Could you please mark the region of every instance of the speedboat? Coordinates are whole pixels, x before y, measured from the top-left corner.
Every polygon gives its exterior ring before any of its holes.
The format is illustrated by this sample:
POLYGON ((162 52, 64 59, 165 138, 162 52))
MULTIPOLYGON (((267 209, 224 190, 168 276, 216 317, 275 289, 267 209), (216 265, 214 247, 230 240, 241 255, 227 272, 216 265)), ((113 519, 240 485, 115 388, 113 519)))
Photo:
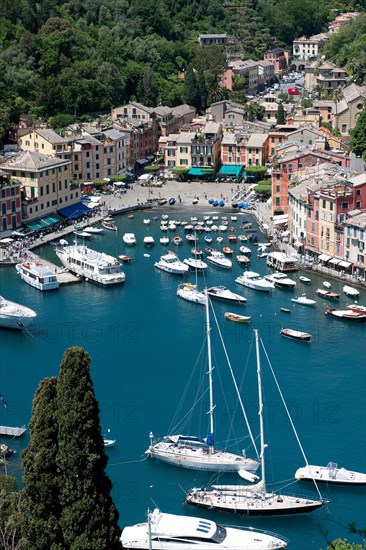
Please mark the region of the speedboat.
POLYGON ((143 240, 145 246, 153 246, 155 243, 155 241, 153 237, 151 236, 145 236, 143 240))
POLYGON ((297 470, 295 474, 295 480, 313 481, 314 480, 318 483, 323 482, 328 484, 349 485, 355 486, 366 485, 366 474, 358 472, 350 471, 344 468, 338 468, 338 464, 330 461, 326 467, 322 466, 308 465, 297 470))
POLYGON ((251 249, 243 245, 239 249, 242 255, 243 254, 250 255, 251 253, 251 249))
POLYGON ((0 327, 11 329, 21 330, 26 327, 38 314, 32 309, 6 299, 0 295, 0 327))
POLYGON ((191 302, 200 304, 205 306, 206 298, 205 293, 198 290, 196 286, 192 284, 188 283, 184 283, 179 285, 177 291, 177 295, 183 299, 191 302))
POLYGON ((200 550, 257 550, 282 549, 287 547, 287 540, 281 538, 276 535, 248 528, 237 528, 225 527, 210 520, 189 516, 184 516, 162 513, 159 509, 155 509, 153 513, 149 513, 146 522, 123 528, 120 540, 123 548, 145 550, 187 550, 191 549, 200 550))
POLYGON ((287 277, 285 273, 277 272, 274 273, 270 275, 266 275, 264 278, 268 281, 272 282, 276 286, 282 288, 288 288, 292 289, 296 287, 296 282, 291 279, 287 277))
POLYGON ((105 231, 104 230, 103 228, 99 228, 92 226, 87 226, 89 227, 85 227, 84 230, 85 231, 90 234, 101 234, 105 231))
POLYGON ((212 251, 210 256, 207 257, 207 261, 216 266, 219 267, 226 269, 231 269, 232 265, 232 261, 230 259, 226 258, 224 254, 218 251, 212 251))
POLYGON ((24 262, 15 266, 18 273, 22 279, 30 285, 39 290, 44 291, 58 289, 60 284, 57 276, 48 266, 44 265, 40 262, 36 262, 32 263, 28 262, 24 262))
POLYGON ((305 284, 309 284, 311 283, 311 279, 305 276, 299 276, 299 280, 303 283, 305 284))
POLYGON ((77 275, 84 277, 86 280, 94 282, 103 286, 110 286, 124 283, 125 279, 125 274, 121 269, 121 265, 117 258, 107 254, 99 252, 82 245, 75 244, 61 247, 56 249, 56 254, 64 266, 77 275))
POLYGON ((311 335, 305 332, 295 330, 288 328, 284 328, 280 330, 280 334, 288 338, 302 341, 309 342, 311 341, 311 335))
POLYGON ((198 258, 188 258, 183 260, 183 262, 191 268, 193 269, 200 270, 206 269, 208 267, 207 264, 200 259, 198 258))
POLYGON ((240 315, 233 313, 229 312, 225 312, 224 315, 226 319, 237 323, 246 323, 250 322, 251 318, 250 316, 246 316, 240 315))
POLYGON ((136 244, 136 238, 134 233, 125 233, 122 238, 125 244, 129 245, 131 246, 136 244))
POLYGON ((359 292, 358 290, 351 287, 347 285, 344 285, 343 288, 343 292, 347 295, 351 297, 357 297, 359 296, 359 292))
POLYGON ((249 271, 245 271, 242 276, 235 279, 235 282, 242 285, 255 290, 268 292, 274 289, 275 287, 273 283, 265 279, 255 272, 249 271))
POLYGON ((327 307, 325 314, 326 312, 326 314, 337 318, 342 319, 361 322, 366 322, 366 313, 358 313, 347 309, 345 310, 340 310, 333 308, 331 308, 327 307))
POLYGON ((295 298, 292 298, 291 301, 295 303, 302 304, 300 305, 312 306, 316 304, 316 301, 311 299, 308 299, 305 294, 304 292, 302 295, 295 298))
POLYGON ((178 257, 174 253, 170 253, 167 254, 160 257, 160 260, 154 263, 154 266, 159 269, 165 271, 169 273, 181 275, 187 273, 189 269, 187 265, 180 261, 178 257))
POLYGON ((331 283, 327 281, 325 281, 324 280, 323 285, 326 289, 330 289, 331 287, 331 283))
POLYGON ((149 225, 150 223, 150 219, 144 219, 143 222, 145 225, 149 225))
POLYGON ((89 238, 91 237, 91 233, 88 232, 83 230, 77 230, 72 233, 78 237, 85 238, 89 238))
POLYGON ((246 265, 250 263, 250 258, 248 256, 244 255, 237 255, 236 258, 237 262, 240 264, 246 265))
POLYGON ((170 237, 164 236, 159 239, 160 244, 165 245, 167 245, 168 244, 170 239, 168 238, 170 237))
POLYGON ((210 297, 226 301, 244 303, 247 301, 245 297, 231 291, 223 286, 213 286, 215 287, 208 288, 207 292, 210 297))

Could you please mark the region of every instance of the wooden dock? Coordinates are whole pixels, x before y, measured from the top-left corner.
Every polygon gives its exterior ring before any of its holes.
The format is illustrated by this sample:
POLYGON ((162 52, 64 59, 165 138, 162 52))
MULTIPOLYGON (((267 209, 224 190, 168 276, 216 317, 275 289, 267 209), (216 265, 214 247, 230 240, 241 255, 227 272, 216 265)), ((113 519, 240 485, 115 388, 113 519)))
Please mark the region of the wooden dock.
POLYGON ((19 427, 0 426, 0 436, 21 437, 23 436, 26 431, 25 425, 19 428, 19 427))

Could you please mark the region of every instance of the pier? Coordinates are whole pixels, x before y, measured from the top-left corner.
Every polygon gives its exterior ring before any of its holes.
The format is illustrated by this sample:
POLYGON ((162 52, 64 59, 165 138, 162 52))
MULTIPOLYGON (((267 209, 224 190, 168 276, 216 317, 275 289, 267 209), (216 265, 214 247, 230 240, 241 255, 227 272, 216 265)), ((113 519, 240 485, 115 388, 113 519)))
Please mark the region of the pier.
POLYGON ((19 427, 0 426, 0 436, 21 437, 23 436, 26 431, 26 430, 25 426, 19 427))

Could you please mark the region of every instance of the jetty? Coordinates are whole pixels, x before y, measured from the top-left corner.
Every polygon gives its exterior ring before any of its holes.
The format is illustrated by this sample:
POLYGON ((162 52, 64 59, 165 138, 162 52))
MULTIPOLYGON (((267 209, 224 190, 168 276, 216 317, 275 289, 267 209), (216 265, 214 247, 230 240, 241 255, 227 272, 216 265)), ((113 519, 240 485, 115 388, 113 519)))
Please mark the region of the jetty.
POLYGON ((0 436, 21 437, 23 436, 26 431, 26 430, 25 426, 19 427, 0 426, 0 436))

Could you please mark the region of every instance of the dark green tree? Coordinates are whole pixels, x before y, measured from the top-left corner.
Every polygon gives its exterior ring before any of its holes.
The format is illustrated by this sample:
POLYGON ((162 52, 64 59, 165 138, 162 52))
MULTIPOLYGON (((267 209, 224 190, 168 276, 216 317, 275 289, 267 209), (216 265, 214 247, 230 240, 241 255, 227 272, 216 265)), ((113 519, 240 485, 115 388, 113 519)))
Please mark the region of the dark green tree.
POLYGON ((56 461, 60 483, 61 525, 65 546, 73 550, 116 550, 121 548, 119 540, 118 513, 110 495, 112 487, 111 481, 105 472, 107 461, 99 421, 99 407, 95 397, 92 381, 90 377, 90 357, 82 348, 72 347, 65 352, 61 365, 57 388, 57 404, 59 427, 59 447, 56 461))
POLYGON ((185 95, 186 101, 189 105, 199 108, 200 102, 199 92, 196 78, 195 71, 192 65, 187 67, 184 80, 185 95))
POLYGON ((30 436, 29 447, 22 452, 23 464, 23 480, 25 505, 27 512, 23 533, 31 548, 38 550, 47 550, 62 548, 62 536, 59 523, 60 516, 59 493, 59 479, 56 462, 58 448, 57 395, 57 382, 56 377, 43 379, 36 392, 33 402, 32 416, 29 424, 30 436))
POLYGON ((282 103, 280 103, 276 114, 276 121, 278 125, 282 125, 285 124, 286 121, 285 116, 285 111, 282 103))
POLYGON ((353 153, 358 156, 361 156, 366 163, 366 107, 364 107, 357 120, 356 125, 354 129, 350 130, 351 137, 350 148, 353 153))

